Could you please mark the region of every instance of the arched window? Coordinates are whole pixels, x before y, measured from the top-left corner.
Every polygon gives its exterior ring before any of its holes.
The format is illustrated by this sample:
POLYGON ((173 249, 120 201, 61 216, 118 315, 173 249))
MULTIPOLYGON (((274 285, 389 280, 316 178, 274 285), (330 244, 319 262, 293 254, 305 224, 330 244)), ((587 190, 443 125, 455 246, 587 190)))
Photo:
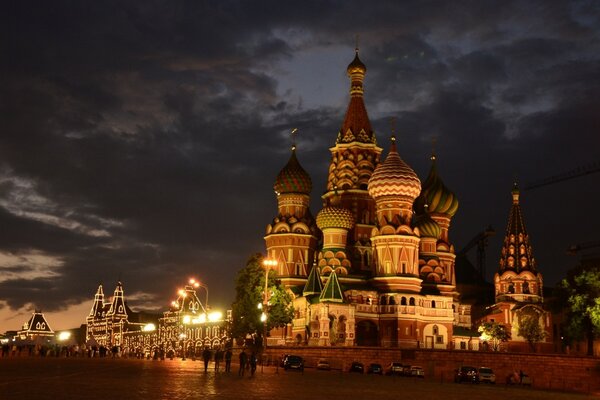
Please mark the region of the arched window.
POLYGON ((391 305, 395 305, 396 303, 395 297, 394 296, 390 296, 389 300, 389 304, 391 305))
POLYGON ((412 296, 409 300, 409 305, 411 306, 415 306, 415 300, 412 296))
POLYGON ((435 300, 432 300, 431 302, 431 306, 432 308, 436 308, 436 304, 435 300))
POLYGON ((433 328, 433 335, 437 335, 435 336, 439 335, 439 329, 437 325, 434 325, 433 328))
POLYGON ((380 304, 383 305, 387 305, 387 301, 386 296, 382 296, 380 300, 380 304))
POLYGON ((406 297, 403 296, 401 299, 401 305, 407 305, 407 301, 406 297))

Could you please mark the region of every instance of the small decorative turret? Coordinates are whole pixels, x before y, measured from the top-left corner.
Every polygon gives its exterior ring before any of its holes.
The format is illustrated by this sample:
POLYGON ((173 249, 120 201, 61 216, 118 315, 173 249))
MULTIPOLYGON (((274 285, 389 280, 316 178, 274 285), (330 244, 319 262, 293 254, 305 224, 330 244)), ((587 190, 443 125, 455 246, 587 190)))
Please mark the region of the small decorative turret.
POLYGON ((103 314, 104 302, 104 297, 103 288, 100 284, 94 298, 94 302, 89 314, 89 317, 94 318, 94 317, 99 318, 103 317, 102 312, 103 314))

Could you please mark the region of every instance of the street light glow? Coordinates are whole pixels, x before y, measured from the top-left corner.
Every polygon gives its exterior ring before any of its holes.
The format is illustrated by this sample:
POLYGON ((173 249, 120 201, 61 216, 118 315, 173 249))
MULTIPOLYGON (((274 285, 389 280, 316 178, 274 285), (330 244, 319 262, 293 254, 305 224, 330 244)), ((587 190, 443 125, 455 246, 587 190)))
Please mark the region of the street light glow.
POLYGON ((58 338, 59 341, 65 341, 71 338, 71 332, 67 331, 64 331, 59 333, 58 338))
POLYGON ((151 332, 156 330, 156 328, 155 324, 151 323, 147 323, 149 324, 144 325, 142 330, 145 332, 151 332))
POLYGON ((216 311, 215 311, 208 314, 208 320, 212 322, 222 320, 223 315, 222 312, 216 311))
POLYGON ((191 321, 191 317, 189 315, 185 315, 183 318, 183 323, 185 324, 189 324, 191 321))

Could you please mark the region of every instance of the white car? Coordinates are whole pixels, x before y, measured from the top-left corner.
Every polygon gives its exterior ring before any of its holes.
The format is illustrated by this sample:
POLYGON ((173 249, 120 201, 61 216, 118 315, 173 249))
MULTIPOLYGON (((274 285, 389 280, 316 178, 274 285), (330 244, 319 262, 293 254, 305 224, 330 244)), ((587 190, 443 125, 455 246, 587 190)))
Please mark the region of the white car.
POLYGON ((421 366, 411 366, 410 371, 410 376, 415 377, 424 378, 425 375, 424 370, 421 366))
POLYGON ((487 367, 481 367, 478 369, 479 375, 479 382, 495 384, 496 380, 496 377, 492 369, 487 367))

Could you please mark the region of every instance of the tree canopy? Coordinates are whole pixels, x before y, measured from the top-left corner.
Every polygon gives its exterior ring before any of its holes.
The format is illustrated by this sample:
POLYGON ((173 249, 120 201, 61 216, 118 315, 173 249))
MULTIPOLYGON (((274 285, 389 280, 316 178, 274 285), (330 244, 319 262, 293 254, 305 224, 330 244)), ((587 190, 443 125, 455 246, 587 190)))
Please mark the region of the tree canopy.
MULTIPOLYGON (((266 269, 263 265, 263 258, 261 254, 255 254, 250 257, 245 267, 238 272, 235 285, 236 291, 235 301, 232 305, 232 338, 242 339, 249 335, 263 341, 264 323, 261 319, 263 311, 265 284, 265 275, 266 269)), ((266 313, 267 330, 283 326, 292 321, 293 316, 292 297, 281 285, 276 279, 274 271, 270 270, 267 281, 267 297, 268 303, 266 313)))
POLYGON ((546 338, 547 334, 542 326, 539 321, 540 317, 539 313, 533 312, 529 312, 519 316, 518 335, 524 338, 528 343, 532 352, 535 352, 537 343, 542 341, 546 338))
POLYGON ((596 260, 595 262, 582 262, 581 264, 569 271, 567 277, 561 281, 559 288, 561 292, 561 297, 565 300, 566 310, 564 331, 567 341, 587 339, 588 343, 588 355, 593 355, 593 343, 594 337, 600 335, 600 261, 596 260))
POLYGON ((508 341, 511 337, 511 333, 507 330, 506 326, 497 322, 484 322, 479 326, 478 330, 481 334, 482 339, 490 344, 493 351, 498 351, 500 348, 500 343, 508 341))

